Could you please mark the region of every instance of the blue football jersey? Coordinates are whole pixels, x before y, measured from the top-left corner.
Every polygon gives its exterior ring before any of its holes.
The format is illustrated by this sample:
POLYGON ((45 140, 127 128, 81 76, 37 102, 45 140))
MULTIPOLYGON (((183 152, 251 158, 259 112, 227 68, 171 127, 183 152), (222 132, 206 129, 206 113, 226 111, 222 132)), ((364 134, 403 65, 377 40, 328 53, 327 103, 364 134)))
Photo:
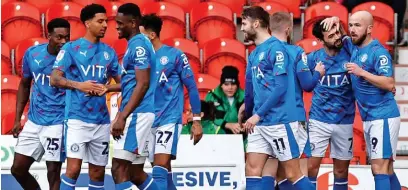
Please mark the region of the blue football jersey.
POLYGON ((34 81, 31 89, 30 104, 28 115, 28 119, 38 125, 47 126, 51 125, 62 124, 64 119, 65 94, 65 90, 53 87, 50 84, 50 76, 52 72, 52 68, 55 61, 56 56, 49 54, 47 50, 48 43, 31 47, 26 51, 23 59, 22 76, 25 78, 30 78, 34 81))
POLYGON ((288 67, 291 72, 288 72, 288 76, 292 82, 293 83, 288 85, 290 86, 294 86, 294 88, 287 88, 288 92, 293 93, 295 94, 296 102, 296 110, 294 114, 298 117, 297 121, 306 121, 306 113, 304 108, 303 95, 303 90, 300 84, 299 78, 297 78, 297 73, 300 72, 311 72, 308 66, 307 61, 307 56, 302 48, 298 46, 289 44, 285 42, 285 47, 287 52, 289 56, 289 65, 288 67))
MULTIPOLYGON (((63 71, 67 79, 79 82, 84 82, 90 80, 97 82, 95 83, 105 84, 108 82, 108 78, 118 75, 118 60, 115 51, 110 47, 104 43, 100 42, 94 44, 83 38, 81 38, 75 41, 69 42, 63 46, 58 55, 53 68, 63 71)), ((89 96, 78 90, 66 90, 66 104, 65 111, 66 119, 77 119, 87 123, 98 124, 110 124, 110 119, 106 103, 106 99, 105 95, 101 96, 89 96)))
MULTIPOLYGON (((354 75, 351 75, 354 93, 356 98, 359 111, 363 121, 369 121, 388 118, 399 117, 400 115, 396 101, 392 92, 378 88, 366 80, 362 77, 358 77, 354 75)), ((374 40, 366 46, 361 48, 360 47, 352 45, 351 38, 347 37, 343 41, 351 54, 351 58, 350 62, 355 63, 368 72, 375 75, 380 76, 393 77, 392 59, 389 53, 381 44, 378 40, 374 40)))
MULTIPOLYGON (((254 108, 252 113, 256 113, 257 111, 270 96, 273 91, 275 84, 275 76, 288 74, 288 65, 289 59, 284 44, 274 37, 273 36, 255 48, 251 53, 248 60, 247 69, 246 80, 249 80, 252 85, 253 89, 254 108)), ((262 126, 266 126, 289 123, 297 120, 297 117, 292 113, 296 108, 296 104, 294 92, 288 91, 277 104, 272 106, 261 119, 257 125, 262 126)), ((283 85, 288 86, 288 83, 283 85)))
POLYGON ((136 109, 131 113, 154 113, 154 96, 156 85, 157 76, 156 71, 156 60, 154 48, 148 38, 142 34, 137 34, 128 41, 128 47, 126 52, 123 58, 122 69, 121 87, 122 89, 122 101, 120 111, 122 111, 129 101, 137 84, 136 75, 135 69, 139 69, 141 70, 150 68, 150 79, 149 88, 144 97, 142 101, 136 109))
POLYGON ((183 84, 195 83, 194 76, 189 64, 187 56, 181 51, 175 48, 165 45, 156 51, 156 60, 157 72, 159 76, 155 94, 155 108, 156 118, 154 126, 157 127, 172 123, 182 123, 182 114, 184 106, 184 91, 183 84))
POLYGON ((326 73, 320 80, 316 87, 314 88, 312 100, 312 104, 309 115, 310 115, 310 119, 314 119, 323 122, 331 124, 353 124, 355 115, 355 100, 352 89, 351 79, 346 68, 346 64, 350 61, 350 56, 344 47, 338 54, 334 56, 327 55, 324 48, 308 54, 308 60, 309 68, 314 68, 320 61, 325 67, 326 73))

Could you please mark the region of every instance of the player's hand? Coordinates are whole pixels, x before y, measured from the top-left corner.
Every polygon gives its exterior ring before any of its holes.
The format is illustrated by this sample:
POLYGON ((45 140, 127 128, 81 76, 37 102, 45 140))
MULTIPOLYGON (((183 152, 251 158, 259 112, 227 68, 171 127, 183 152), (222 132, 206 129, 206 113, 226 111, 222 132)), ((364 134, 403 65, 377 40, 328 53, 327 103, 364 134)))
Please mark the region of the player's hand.
POLYGON ((253 133, 254 131, 254 129, 256 125, 260 120, 260 117, 256 114, 255 114, 247 120, 245 124, 245 131, 249 134, 253 133))
POLYGON ((393 88, 392 87, 391 91, 395 97, 396 93, 396 89, 394 85, 393 88))
POLYGON ((194 143, 192 144, 196 145, 201 139, 203 135, 203 131, 202 129, 201 122, 199 121, 193 121, 192 127, 191 130, 190 140, 194 140, 194 143))
POLYGON ((108 90, 108 89, 105 85, 99 84, 101 89, 99 90, 101 91, 92 91, 88 94, 90 95, 95 96, 103 96, 108 90))
POLYGON ((21 123, 19 122, 15 122, 13 127, 12 129, 12 133, 14 138, 17 138, 22 129, 21 128, 21 123))
POLYGON ((242 104, 239 109, 238 112, 238 123, 242 129, 242 123, 245 117, 245 104, 242 104))
POLYGON ((87 80, 89 81, 81 82, 79 83, 77 88, 82 92, 84 92, 86 94, 92 94, 90 93, 98 94, 100 92, 104 91, 104 85, 100 84, 99 84, 95 81, 91 80, 87 80))
POLYGON ((125 126, 126 120, 123 116, 122 118, 119 113, 118 113, 111 125, 111 133, 114 139, 115 140, 119 140, 123 134, 123 133, 125 126))
POLYGON ((235 134, 237 134, 241 133, 242 129, 240 124, 238 123, 226 123, 225 127, 230 130, 235 134))
POLYGON ((348 63, 347 62, 346 67, 348 71, 348 73, 353 74, 359 77, 363 75, 365 71, 360 67, 357 64, 353 63, 348 63))
POLYGON ((339 31, 340 29, 340 22, 339 18, 334 16, 335 17, 331 17, 324 19, 321 23, 322 26, 323 24, 323 28, 327 31, 331 29, 333 25, 336 25, 336 30, 339 31))
POLYGON ((325 67, 322 62, 318 62, 315 67, 314 70, 319 72, 320 73, 320 77, 324 76, 325 74, 325 67))

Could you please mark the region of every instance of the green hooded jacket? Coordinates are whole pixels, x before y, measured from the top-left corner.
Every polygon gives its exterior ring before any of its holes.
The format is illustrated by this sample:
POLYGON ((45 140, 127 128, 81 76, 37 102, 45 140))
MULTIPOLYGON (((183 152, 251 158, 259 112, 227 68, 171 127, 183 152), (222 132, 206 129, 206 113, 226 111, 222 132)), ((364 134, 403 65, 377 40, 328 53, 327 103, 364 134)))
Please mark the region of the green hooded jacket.
POLYGON ((240 107, 244 102, 244 91, 240 88, 238 88, 238 89, 234 96, 234 100, 231 106, 230 104, 227 97, 223 91, 221 87, 221 84, 214 89, 207 94, 205 98, 206 103, 207 102, 213 102, 216 108, 215 114, 215 118, 216 118, 214 121, 215 125, 220 126, 219 130, 215 133, 220 134, 233 134, 231 131, 225 128, 225 124, 228 123, 237 123, 238 121, 238 111, 240 107))

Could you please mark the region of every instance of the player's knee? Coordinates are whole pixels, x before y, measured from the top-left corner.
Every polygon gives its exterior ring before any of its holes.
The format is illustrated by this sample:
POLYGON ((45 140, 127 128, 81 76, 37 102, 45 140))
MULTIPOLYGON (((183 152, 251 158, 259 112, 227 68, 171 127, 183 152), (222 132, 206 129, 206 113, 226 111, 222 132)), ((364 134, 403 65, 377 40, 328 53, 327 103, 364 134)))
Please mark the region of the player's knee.
POLYGON ((58 176, 60 175, 61 167, 61 163, 53 163, 51 164, 47 164, 47 170, 48 174, 58 175, 58 176))
POLYGON ((246 175, 249 176, 261 176, 261 175, 263 168, 259 166, 256 164, 252 164, 249 162, 247 162, 245 167, 246 175))
POLYGON ((372 173, 373 175, 382 174, 388 174, 388 164, 384 163, 377 163, 373 162, 371 165, 372 173))
POLYGON ((16 178, 22 177, 27 173, 29 172, 26 169, 15 164, 13 164, 11 168, 11 174, 16 178))
POLYGON ((147 174, 142 170, 140 171, 132 171, 131 180, 134 184, 141 184, 146 180, 147 176, 147 174))
POLYGON ((334 173, 334 177, 337 178, 347 178, 348 174, 348 168, 335 168, 333 172, 334 173))
POLYGON ((73 165, 71 165, 67 167, 65 175, 70 178, 73 179, 77 179, 79 176, 81 168, 81 166, 73 165))
POLYGON ((315 173, 317 175, 320 165, 319 167, 319 164, 311 162, 308 162, 307 169, 308 167, 308 173, 310 176, 314 176, 315 173))
POLYGON ((94 168, 89 168, 89 175, 91 180, 96 181, 103 181, 104 179, 105 169, 102 167, 96 167, 98 168, 92 167, 94 168))

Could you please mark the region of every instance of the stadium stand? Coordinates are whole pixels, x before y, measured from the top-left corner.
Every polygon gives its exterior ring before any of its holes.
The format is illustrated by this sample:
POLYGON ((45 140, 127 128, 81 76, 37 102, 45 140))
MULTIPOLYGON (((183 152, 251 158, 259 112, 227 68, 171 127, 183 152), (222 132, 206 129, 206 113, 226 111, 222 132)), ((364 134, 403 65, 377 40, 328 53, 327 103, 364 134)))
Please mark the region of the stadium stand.
POLYGON ((301 17, 301 10, 300 8, 301 4, 301 0, 289 0, 285 1, 275 0, 250 0, 250 5, 254 5, 261 2, 268 2, 279 3, 286 7, 288 10, 289 8, 289 12, 293 13, 294 18, 298 19, 299 18, 301 17))
POLYGON ((5 43, 2 39, 1 44, 1 74, 4 75, 11 75, 12 73, 12 65, 10 55, 11 55, 11 51, 7 43, 5 43))
POLYGON ((191 69, 192 69, 194 74, 196 75, 202 71, 202 68, 200 60, 200 51, 197 45, 197 44, 190 40, 182 38, 171 38, 173 39, 168 39, 163 41, 164 44, 177 48, 184 52, 187 56, 190 64, 191 69))
POLYGON ((23 2, 10 2, 2 5, 1 18, 2 22, 1 26, 2 32, 2 38, 11 48, 15 48, 18 43, 23 40, 36 37, 42 37, 42 27, 40 19, 40 13, 38 9, 30 4, 23 2))
POLYGON ((105 4, 109 4, 109 0, 68 0, 83 6, 85 6, 89 4, 93 4, 92 3, 104 5, 105 4))
POLYGON ((317 39, 313 38, 304 38, 295 44, 301 47, 302 47, 307 54, 313 51, 315 51, 322 48, 323 46, 317 39))
POLYGON ((233 15, 230 8, 222 4, 214 2, 202 2, 194 7, 191 11, 190 16, 190 31, 193 38, 199 43, 199 47, 201 47, 207 42, 213 39, 222 37, 227 38, 235 39, 236 31, 233 19, 233 15))
POLYGON ((18 44, 15 50, 15 70, 17 75, 21 76, 22 74, 22 63, 24 55, 27 49, 32 46, 35 45, 46 43, 48 43, 48 40, 44 38, 32 38, 23 41, 18 44))
POLYGON ((119 39, 114 42, 113 47, 115 50, 118 57, 119 62, 121 65, 123 57, 127 49, 127 41, 124 39, 119 39))
POLYGON ((107 11, 108 22, 107 23, 107 29, 104 38, 101 39, 102 42, 106 43, 111 46, 113 46, 113 44, 118 38, 118 34, 116 28, 116 24, 115 17, 117 13, 117 9, 120 8, 118 7, 124 3, 120 1, 109 1, 109 2, 102 4, 105 8, 107 11))
MULTIPOLYGON (((2 115, 1 123, 2 127, 1 130, 1 134, 4 135, 8 134, 12 134, 11 131, 14 125, 15 117, 15 113, 13 112, 11 113, 9 113, 3 117, 2 115)), ((28 118, 28 109, 25 109, 21 118, 21 126, 23 127, 26 122, 27 122, 28 118)))
MULTIPOLYGON (((45 27, 48 23, 48 22, 55 18, 64 18, 68 20, 71 26, 70 35, 71 40, 75 40, 81 37, 85 34, 85 27, 82 22, 81 22, 79 17, 82 6, 72 2, 62 2, 53 5, 46 11, 45 16, 45 27)), ((46 36, 47 35, 47 31, 45 31, 46 36)))
POLYGON ((203 100, 204 100, 207 93, 219 85, 220 81, 219 79, 210 75, 200 73, 197 77, 197 85, 199 93, 200 99, 203 100))
POLYGON ((2 117, 10 113, 14 113, 16 108, 16 100, 17 92, 20 81, 20 77, 13 75, 2 75, 1 78, 1 100, 3 103, 1 107, 2 114, 1 112, 2 117))
POLYGON ((206 0, 209 2, 217 2, 223 4, 227 6, 232 10, 235 15, 236 13, 236 17, 241 17, 241 15, 243 8, 246 3, 246 0, 206 0))
POLYGON ((271 15, 277 12, 290 12, 288 8, 280 3, 276 2, 262 2, 254 4, 263 8, 271 15))
MULTIPOLYGON (((203 57, 204 73, 207 73, 212 76, 217 78, 221 77, 222 68, 227 65, 231 65, 237 67, 239 71, 239 81, 245 81, 245 69, 246 65, 245 54, 245 47, 242 43, 238 41, 233 39, 223 38, 218 38, 210 41, 205 44, 203 48, 203 57)), ((245 82, 240 82, 240 86, 243 87, 245 86, 245 82)))
POLYGON ((160 1, 172 3, 177 5, 181 7, 184 11, 184 12, 189 13, 193 7, 201 2, 201 0, 162 0, 160 1))
POLYGON ((38 8, 40 12, 41 13, 45 13, 49 7, 51 7, 53 4, 64 1, 62 0, 23 0, 26 2, 38 8))
POLYGON ((182 8, 174 4, 166 2, 155 2, 146 5, 142 12, 144 14, 149 14, 154 13, 162 18, 163 22, 162 31, 161 29, 160 35, 160 39, 163 40, 170 38, 184 38, 186 34, 185 12, 184 12, 182 8))

